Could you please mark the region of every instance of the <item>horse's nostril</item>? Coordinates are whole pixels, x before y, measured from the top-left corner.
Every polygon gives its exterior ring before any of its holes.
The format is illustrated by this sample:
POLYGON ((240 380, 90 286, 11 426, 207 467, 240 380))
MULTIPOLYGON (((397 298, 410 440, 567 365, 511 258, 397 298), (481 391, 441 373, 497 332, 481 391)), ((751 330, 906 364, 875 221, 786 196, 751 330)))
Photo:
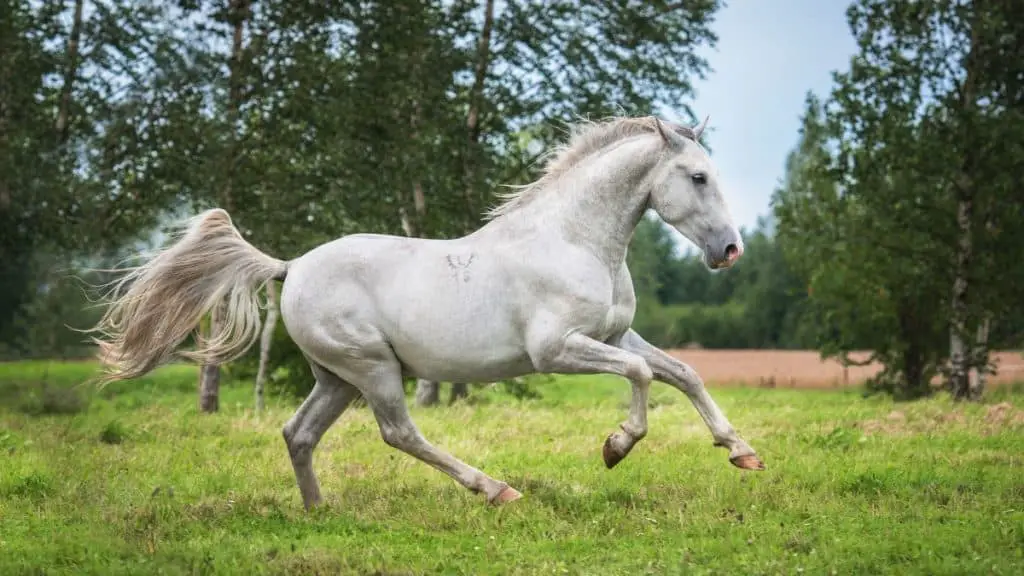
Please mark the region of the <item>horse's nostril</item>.
POLYGON ((726 248, 725 253, 727 260, 732 261, 738 258, 740 254, 738 246, 735 244, 729 244, 726 248))

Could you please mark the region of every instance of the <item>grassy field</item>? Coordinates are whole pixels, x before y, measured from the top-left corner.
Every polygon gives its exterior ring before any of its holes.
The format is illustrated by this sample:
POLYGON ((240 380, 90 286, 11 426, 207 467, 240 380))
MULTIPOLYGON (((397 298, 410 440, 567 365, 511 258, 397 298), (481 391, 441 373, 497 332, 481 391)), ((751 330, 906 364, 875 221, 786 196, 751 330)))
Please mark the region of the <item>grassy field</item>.
POLYGON ((743 436, 759 451, 769 470, 752 474, 730 467, 684 396, 659 384, 652 395, 649 435, 618 468, 608 472, 601 463, 601 443, 625 416, 628 386, 614 378, 563 378, 540 386, 541 399, 519 401, 493 390, 474 391, 474 404, 413 411, 427 438, 524 492, 523 500, 495 509, 431 468, 384 445, 365 406, 349 412, 329 431, 315 457, 328 506, 309 514, 303 512, 280 431, 295 403, 271 398, 267 413, 254 417, 249 387, 237 384, 224 389, 220 414, 199 416, 195 407, 195 368, 168 367, 141 381, 118 384, 78 401, 65 390, 89 374, 90 365, 0 364, 0 574, 687 574, 1024 574, 1024 392, 1003 386, 983 405, 956 406, 941 398, 901 406, 880 398, 863 399, 853 390, 796 390, 731 387, 711 391, 743 436))

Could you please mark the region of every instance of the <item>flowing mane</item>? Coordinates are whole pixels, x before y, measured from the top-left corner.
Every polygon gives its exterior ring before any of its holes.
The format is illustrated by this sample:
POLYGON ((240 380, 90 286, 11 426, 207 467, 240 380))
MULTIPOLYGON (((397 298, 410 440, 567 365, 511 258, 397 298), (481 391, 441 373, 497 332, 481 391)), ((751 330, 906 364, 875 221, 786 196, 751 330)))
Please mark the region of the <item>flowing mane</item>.
MULTIPOLYGON (((657 118, 653 116, 645 117, 614 117, 599 121, 583 120, 570 126, 570 136, 567 142, 554 147, 543 155, 549 158, 543 168, 541 177, 534 181, 524 185, 510 185, 512 192, 496 194, 504 202, 486 211, 485 220, 492 220, 515 210, 533 198, 550 183, 558 178, 588 156, 620 140, 642 134, 658 132, 657 118)), ((662 120, 662 125, 691 140, 697 141, 695 132, 690 128, 662 120)))

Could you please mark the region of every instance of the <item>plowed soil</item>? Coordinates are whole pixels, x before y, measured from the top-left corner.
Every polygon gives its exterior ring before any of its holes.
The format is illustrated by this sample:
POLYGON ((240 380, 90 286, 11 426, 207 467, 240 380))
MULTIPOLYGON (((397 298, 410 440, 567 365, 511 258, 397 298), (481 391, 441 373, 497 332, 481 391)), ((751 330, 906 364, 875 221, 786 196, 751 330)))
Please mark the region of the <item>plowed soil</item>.
MULTIPOLYGON (((852 366, 845 370, 837 360, 821 360, 818 353, 811 351, 761 350, 715 350, 679 349, 668 351, 675 357, 691 365, 709 385, 739 385, 790 388, 826 388, 859 385, 881 369, 877 364, 862 367, 852 366)), ((997 368, 997 374, 989 376, 988 384, 995 385, 1024 381, 1024 355, 1019 351, 1004 351, 993 354, 997 368)), ((867 358, 866 353, 856 358, 867 358)))

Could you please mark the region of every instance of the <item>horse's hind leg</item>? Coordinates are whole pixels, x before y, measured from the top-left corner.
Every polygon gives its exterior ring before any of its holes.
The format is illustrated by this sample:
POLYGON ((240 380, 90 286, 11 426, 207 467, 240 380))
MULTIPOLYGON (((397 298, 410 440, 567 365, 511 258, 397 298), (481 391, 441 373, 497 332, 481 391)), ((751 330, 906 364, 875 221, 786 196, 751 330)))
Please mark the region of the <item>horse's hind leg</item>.
POLYGON ((304 505, 307 510, 322 502, 318 481, 312 466, 312 453, 324 434, 350 404, 360 394, 356 388, 315 363, 311 363, 316 382, 313 390, 283 428, 283 433, 304 505))
POLYGON ((369 367, 365 378, 357 378, 352 374, 342 371, 347 377, 352 376, 351 382, 359 388, 373 412, 378 423, 382 439, 390 446, 398 449, 449 475, 462 485, 475 493, 484 493, 491 504, 499 504, 520 498, 521 494, 506 483, 496 480, 432 445, 422 435, 411 419, 407 409, 400 366, 393 354, 388 358, 379 360, 369 367))

